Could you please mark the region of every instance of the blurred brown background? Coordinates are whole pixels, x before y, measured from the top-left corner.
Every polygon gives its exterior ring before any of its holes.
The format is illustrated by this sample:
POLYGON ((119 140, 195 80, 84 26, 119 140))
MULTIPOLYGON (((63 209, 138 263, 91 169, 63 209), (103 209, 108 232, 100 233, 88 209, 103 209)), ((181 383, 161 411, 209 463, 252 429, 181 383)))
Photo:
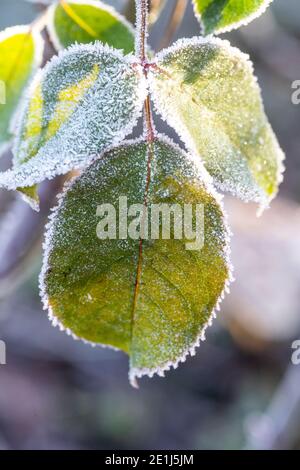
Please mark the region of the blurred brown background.
MULTIPOLYGON (((300 0, 274 0, 272 7, 259 19, 236 32, 225 35, 232 43, 251 55, 262 90, 267 112, 287 156, 285 180, 278 198, 260 219, 256 218, 254 207, 229 198, 225 201, 233 231, 232 252, 236 281, 215 322, 197 353, 177 370, 168 373, 165 379, 142 380, 138 392, 129 386, 127 376, 127 358, 121 353, 99 348, 95 349, 74 340, 52 327, 41 307, 38 291, 38 274, 41 262, 41 236, 44 219, 50 205, 55 203, 49 195, 53 193, 53 185, 44 187, 42 217, 32 213, 24 204, 10 194, 0 192, 0 338, 7 344, 7 365, 0 367, 0 449, 257 449, 300 449, 300 367, 291 363, 292 342, 300 336, 300 107, 291 103, 292 82, 300 79, 300 0), (15 215, 10 217, 12 206, 15 215)), ((0 28, 30 22, 37 14, 39 7, 24 0, 1 0, 0 28)), ((150 38, 153 48, 158 48, 174 1, 170 0, 160 20, 154 27, 150 38)), ((189 6, 177 37, 199 35, 199 27, 189 6)), ((124 1, 107 2, 123 9, 124 1)), ((1 160, 2 169, 8 164, 9 154, 1 160)), ((159 123, 163 131, 169 132, 163 123, 159 123)))

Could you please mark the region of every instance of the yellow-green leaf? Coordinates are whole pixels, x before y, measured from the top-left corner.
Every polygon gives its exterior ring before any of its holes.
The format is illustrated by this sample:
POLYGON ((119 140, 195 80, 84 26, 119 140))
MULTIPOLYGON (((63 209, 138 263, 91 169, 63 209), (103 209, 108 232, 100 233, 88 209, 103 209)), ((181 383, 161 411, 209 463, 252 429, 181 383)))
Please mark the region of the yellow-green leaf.
POLYGON ((217 34, 230 31, 239 27, 247 24, 262 14, 270 4, 272 0, 193 0, 195 12, 203 27, 204 35, 213 33, 217 34))
POLYGON ((34 185, 30 187, 17 188, 17 189, 21 195, 22 199, 26 202, 31 206, 33 210, 38 211, 39 211, 39 203, 38 186, 34 185))
POLYGON ((46 238, 44 262, 41 278, 41 293, 52 320, 70 333, 89 342, 111 346, 125 351, 130 357, 130 378, 133 385, 137 376, 160 374, 184 360, 189 352, 193 353, 212 317, 230 277, 228 261, 228 235, 220 202, 207 181, 208 177, 198 160, 188 156, 178 147, 165 138, 159 137, 150 145, 142 140, 128 143, 107 152, 98 159, 75 180, 61 197, 59 205, 52 215, 46 238), (156 220, 152 218, 155 208, 162 204, 179 209, 184 219, 177 219, 177 229, 187 222, 185 210, 189 205, 195 212, 201 206, 203 216, 200 221, 194 216, 192 222, 195 233, 190 237, 184 229, 179 236, 171 222, 171 237, 162 234, 162 230, 170 220, 167 215, 156 220), (110 237, 96 237, 108 204, 116 210, 116 235, 110 230, 110 237), (132 209, 140 204, 139 230, 132 232, 132 225, 137 223, 132 209), (155 237, 153 227, 160 228, 159 235, 155 237), (192 247, 189 243, 192 239, 200 242, 192 247), (124 210, 125 204, 128 208, 128 219, 124 210))
POLYGON ((151 92, 158 112, 177 132, 185 143, 202 158, 208 171, 221 189, 232 193, 247 201, 255 201, 265 207, 277 193, 278 186, 282 179, 282 163, 284 156, 265 114, 259 87, 253 72, 253 67, 247 56, 231 46, 228 42, 215 39, 194 38, 180 41, 160 54, 156 60, 156 65, 151 67, 149 74, 151 92))
POLYGON ((7 29, 0 33, 0 148, 9 142, 11 138, 12 122, 24 91, 32 75, 36 70, 40 64, 42 59, 43 41, 39 33, 28 26, 15 26, 7 29))
POLYGON ((58 50, 69 46, 75 43, 89 43, 98 40, 103 43, 118 49, 122 49, 126 53, 133 52, 135 41, 134 30, 130 23, 113 8, 99 1, 91 0, 61 0, 53 5, 49 10, 48 21, 48 28, 51 39, 58 50))
POLYGON ((81 168, 108 146, 120 142, 132 129, 141 113, 146 93, 145 80, 141 69, 133 63, 134 59, 128 56, 126 58, 119 52, 97 43, 90 45, 73 46, 53 59, 44 70, 39 72, 32 84, 27 104, 22 115, 14 150, 14 165, 12 169, 0 174, 0 186, 11 190, 33 186, 46 179, 50 179, 59 174, 63 174, 75 168, 81 168))

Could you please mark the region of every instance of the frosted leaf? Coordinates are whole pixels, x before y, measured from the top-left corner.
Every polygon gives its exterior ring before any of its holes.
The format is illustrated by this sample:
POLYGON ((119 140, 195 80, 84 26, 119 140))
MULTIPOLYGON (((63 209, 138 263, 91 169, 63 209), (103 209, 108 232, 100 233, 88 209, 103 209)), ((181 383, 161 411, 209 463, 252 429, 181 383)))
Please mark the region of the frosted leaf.
MULTIPOLYGON (((130 380, 134 384, 135 378, 147 374, 151 376, 177 366, 189 353, 193 353, 214 315, 214 310, 227 288, 230 277, 228 254, 228 233, 219 196, 215 194, 209 182, 209 178, 197 158, 190 157, 166 138, 159 136, 151 146, 142 140, 126 143, 107 152, 98 159, 67 187, 51 217, 47 230, 43 267, 40 280, 42 298, 53 322, 69 333, 88 342, 110 346, 126 351, 130 358, 130 380), (130 238, 127 231, 120 233, 121 219, 120 196, 127 197, 126 207, 147 202, 144 208, 149 225, 155 204, 176 204, 183 210, 184 205, 203 205, 204 223, 204 247, 192 251, 186 247, 187 237, 163 239, 161 235, 156 239, 144 230, 144 240, 130 238), (96 216, 97 206, 110 203, 115 209, 119 223, 115 239, 99 239, 96 235, 98 224, 102 219, 96 216)), ((128 230, 134 217, 128 216, 128 230)))
POLYGON ((23 187, 31 187, 47 178, 51 179, 58 174, 63 174, 74 168, 81 168, 108 146, 123 140, 126 134, 130 133, 140 115, 146 93, 145 80, 141 71, 133 62, 133 58, 124 56, 120 53, 98 43, 92 45, 73 46, 53 59, 44 70, 38 73, 31 87, 29 98, 23 113, 14 149, 14 168, 0 174, 0 186, 11 190, 23 187))
POLYGON ((22 199, 28 204, 30 205, 32 209, 38 212, 40 208, 40 202, 38 190, 38 186, 36 185, 32 185, 34 186, 23 187, 19 187, 18 190, 22 199))
POLYGON ((273 0, 193 0, 194 8, 196 16, 199 18, 203 28, 203 32, 205 35, 213 33, 217 34, 227 32, 240 27, 241 26, 246 25, 259 16, 265 11, 272 1, 273 0))
POLYGON ((150 87, 156 108, 162 116, 177 132, 188 147, 202 158, 208 171, 220 189, 231 192, 246 201, 256 201, 264 208, 275 195, 282 178, 284 156, 265 114, 259 87, 253 73, 253 67, 247 56, 231 46, 228 42, 217 39, 194 38, 179 41, 172 47, 159 54, 154 65, 149 72, 150 87))
POLYGON ((74 0, 70 1, 64 1, 56 2, 49 8, 47 25, 51 39, 57 50, 67 47, 75 43, 89 43, 98 40, 108 45, 123 50, 125 53, 134 52, 134 29, 126 19, 113 8, 99 1, 91 0, 74 0))
POLYGON ((16 111, 19 106, 21 97, 30 78, 40 65, 42 59, 43 45, 43 40, 38 32, 28 26, 15 26, 7 29, 0 33, 0 153, 4 147, 11 139, 11 129, 16 111))

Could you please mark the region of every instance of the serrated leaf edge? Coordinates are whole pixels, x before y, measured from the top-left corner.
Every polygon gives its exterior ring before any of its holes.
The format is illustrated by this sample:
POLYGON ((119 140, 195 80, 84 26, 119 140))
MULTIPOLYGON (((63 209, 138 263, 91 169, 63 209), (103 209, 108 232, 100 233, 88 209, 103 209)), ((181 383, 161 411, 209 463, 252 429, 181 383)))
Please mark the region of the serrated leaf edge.
MULTIPOLYGON (((152 377, 156 374, 164 377, 164 373, 172 368, 176 369, 180 362, 184 362, 189 355, 194 356, 196 348, 200 346, 200 342, 205 340, 205 331, 212 323, 214 318, 216 318, 217 312, 220 308, 220 304, 224 297, 225 293, 229 293, 229 285, 234 281, 233 272, 233 267, 230 261, 230 239, 232 235, 227 219, 227 215, 224 209, 223 200, 223 196, 216 192, 212 184, 212 179, 197 156, 186 152, 168 137, 162 134, 157 134, 155 138, 166 143, 174 148, 174 150, 183 152, 187 158, 191 159, 197 166, 204 185, 208 193, 215 198, 222 211, 225 240, 225 248, 224 257, 228 270, 228 277, 225 283, 223 291, 218 299, 209 319, 200 332, 194 343, 188 348, 183 353, 175 362, 169 361, 160 366, 149 369, 129 368, 129 382, 133 387, 137 388, 137 379, 146 376, 152 377)), ((67 193, 72 187, 80 175, 65 183, 62 191, 57 197, 57 205, 52 209, 46 225, 43 246, 43 263, 39 278, 39 283, 40 295, 44 310, 48 311, 48 317, 54 327, 58 327, 62 331, 76 340, 80 340, 94 347, 99 347, 112 349, 116 351, 120 351, 120 349, 106 344, 91 342, 74 334, 70 328, 66 328, 54 313, 49 301, 44 280, 49 266, 48 261, 50 253, 53 247, 52 243, 53 235, 55 228, 55 219, 62 206, 67 193)), ((140 137, 137 139, 124 141, 121 145, 125 147, 140 143, 145 141, 145 137, 140 137)), ((117 146, 113 145, 105 150, 88 165, 89 168, 96 160, 101 159, 103 155, 113 150, 117 146)))
MULTIPOLYGON (((243 20, 241 20, 225 27, 223 28, 217 29, 210 35, 217 35, 229 32, 235 29, 237 29, 243 26, 246 26, 254 20, 262 15, 266 10, 272 2, 274 0, 265 0, 263 4, 261 5, 257 11, 249 15, 243 20)), ((203 22, 202 21, 202 15, 197 11, 197 7, 195 1, 193 0, 193 3, 194 13, 196 17, 200 23, 202 27, 204 35, 206 35, 205 26, 203 22)))
MULTIPOLYGON (((246 62, 250 72, 253 74, 253 79, 259 88, 260 94, 260 100, 263 110, 265 109, 261 91, 256 75, 254 73, 254 67, 249 55, 243 52, 239 49, 231 45, 229 41, 212 36, 202 37, 194 36, 196 37, 179 39, 174 44, 158 53, 155 58, 153 63, 159 67, 159 63, 165 59, 170 54, 175 53, 182 48, 187 47, 199 46, 207 44, 211 44, 224 47, 229 50, 233 57, 240 59, 246 62)), ((230 193, 237 196, 245 202, 257 202, 259 205, 257 212, 258 217, 269 207, 272 200, 276 197, 278 190, 269 198, 262 189, 257 185, 255 180, 253 179, 256 186, 257 193, 259 196, 255 199, 244 197, 237 193, 235 194, 231 188, 230 193)), ((194 154, 198 155, 198 158, 203 158, 199 154, 187 131, 183 127, 179 118, 173 116, 174 121, 176 120, 181 131, 177 133, 187 150, 194 154)), ((155 68, 153 73, 150 69, 148 76, 149 88, 155 110, 172 128, 172 122, 169 121, 169 117, 158 109, 157 103, 155 96, 151 89, 152 74, 155 75, 155 68)), ((278 166, 277 173, 277 187, 283 182, 283 176, 285 169, 284 163, 285 155, 278 142, 280 157, 277 162, 278 166)), ((220 190, 226 192, 229 190, 226 184, 218 183, 214 181, 213 184, 220 190)), ((272 127, 270 132, 273 132, 272 127)))
POLYGON ((30 206, 32 210, 36 211, 34 212, 39 212, 40 210, 39 200, 33 198, 28 195, 24 194, 22 191, 18 191, 18 194, 21 199, 22 200, 30 206))
MULTIPOLYGON (((83 50, 93 52, 96 48, 98 53, 112 54, 116 58, 124 62, 129 66, 134 66, 135 73, 139 75, 140 82, 138 88, 138 97, 132 122, 122 129, 112 142, 113 147, 124 140, 128 134, 130 134, 141 116, 143 111, 143 104, 148 92, 148 85, 143 73, 142 67, 136 63, 136 59, 133 54, 124 55, 121 51, 96 41, 94 44, 75 44, 66 49, 59 51, 58 55, 52 58, 43 69, 39 69, 26 92, 26 96, 22 104, 22 108, 18 114, 18 119, 16 123, 13 151, 14 156, 13 161, 13 165, 19 165, 17 158, 17 153, 22 133, 23 122, 26 117, 26 110, 32 94, 38 82, 42 80, 44 76, 51 72, 51 69, 57 65, 63 56, 71 52, 79 52, 83 50)), ((47 179, 51 179, 58 174, 64 174, 74 168, 74 165, 67 164, 61 167, 61 171, 49 174, 44 174, 43 177, 24 185, 27 187, 41 182, 47 179)), ((88 165, 97 155, 90 155, 88 159, 80 165, 75 167, 80 170, 88 165)), ((2 181, 0 187, 9 190, 17 190, 14 184, 6 184, 2 181)), ((0 174, 0 182, 2 175, 13 173, 14 167, 0 174)), ((24 164, 30 164, 31 161, 38 158, 39 151, 35 156, 24 164)))
POLYGON ((192 160, 199 168, 205 188, 210 195, 213 196, 220 207, 223 215, 223 223, 225 239, 225 247, 224 258, 228 271, 228 276, 225 282, 224 287, 208 320, 202 328, 193 344, 186 349, 176 361, 168 361, 160 366, 152 368, 130 368, 129 373, 129 382, 134 388, 138 388, 137 380, 145 376, 152 378, 155 374, 160 377, 164 377, 166 372, 177 368, 180 363, 184 363, 189 356, 193 356, 196 354, 196 350, 206 338, 206 330, 213 324, 213 320, 217 317, 217 313, 220 309, 220 305, 226 294, 230 293, 230 284, 235 280, 233 275, 234 269, 230 260, 231 251, 230 244, 232 233, 228 223, 228 217, 223 205, 223 196, 216 191, 212 183, 213 180, 206 170, 202 162, 196 154, 192 152, 185 152, 167 136, 161 135, 156 136, 161 140, 172 146, 176 150, 180 149, 184 153, 186 157, 192 160))

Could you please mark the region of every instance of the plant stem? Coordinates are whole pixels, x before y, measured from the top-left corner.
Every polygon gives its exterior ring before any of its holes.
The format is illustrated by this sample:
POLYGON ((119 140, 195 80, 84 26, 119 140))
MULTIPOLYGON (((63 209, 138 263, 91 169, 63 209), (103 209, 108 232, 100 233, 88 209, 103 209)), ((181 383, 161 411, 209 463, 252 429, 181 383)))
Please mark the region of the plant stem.
MULTIPOLYGON (((148 8, 149 14, 149 26, 151 29, 151 27, 157 20, 161 12, 165 5, 167 0, 152 0, 151 7, 152 8, 148 8)), ((128 0, 125 8, 123 12, 123 13, 130 22, 134 24, 135 22, 136 9, 135 4, 135 0, 128 0)))
MULTIPOLYGON (((136 42, 136 53, 138 56, 144 72, 146 78, 148 73, 147 50, 148 26, 148 7, 149 5, 148 0, 136 0, 137 35, 136 42)), ((144 109, 144 123, 147 140, 151 144, 154 140, 155 134, 153 121, 151 108, 151 104, 149 94, 145 100, 144 109)))
MULTIPOLYGON (((141 283, 143 260, 143 242, 144 238, 143 234, 145 223, 147 216, 148 198, 151 179, 151 165, 153 157, 155 133, 155 130, 152 116, 150 96, 148 94, 144 104, 144 130, 147 143, 147 171, 144 194, 144 207, 141 224, 142 230, 142 234, 139 241, 139 249, 135 283, 133 300, 131 324, 131 334, 133 334, 133 329, 137 307, 138 299, 141 283)), ((137 35, 136 40, 136 53, 139 58, 145 77, 147 77, 148 71, 147 52, 148 22, 148 0, 136 0, 137 35)), ((136 381, 132 382, 133 387, 138 387, 137 382, 136 381)))
POLYGON ((136 0, 136 27, 137 31, 136 44, 136 53, 140 60, 143 66, 146 60, 146 48, 148 33, 148 0, 136 0))

